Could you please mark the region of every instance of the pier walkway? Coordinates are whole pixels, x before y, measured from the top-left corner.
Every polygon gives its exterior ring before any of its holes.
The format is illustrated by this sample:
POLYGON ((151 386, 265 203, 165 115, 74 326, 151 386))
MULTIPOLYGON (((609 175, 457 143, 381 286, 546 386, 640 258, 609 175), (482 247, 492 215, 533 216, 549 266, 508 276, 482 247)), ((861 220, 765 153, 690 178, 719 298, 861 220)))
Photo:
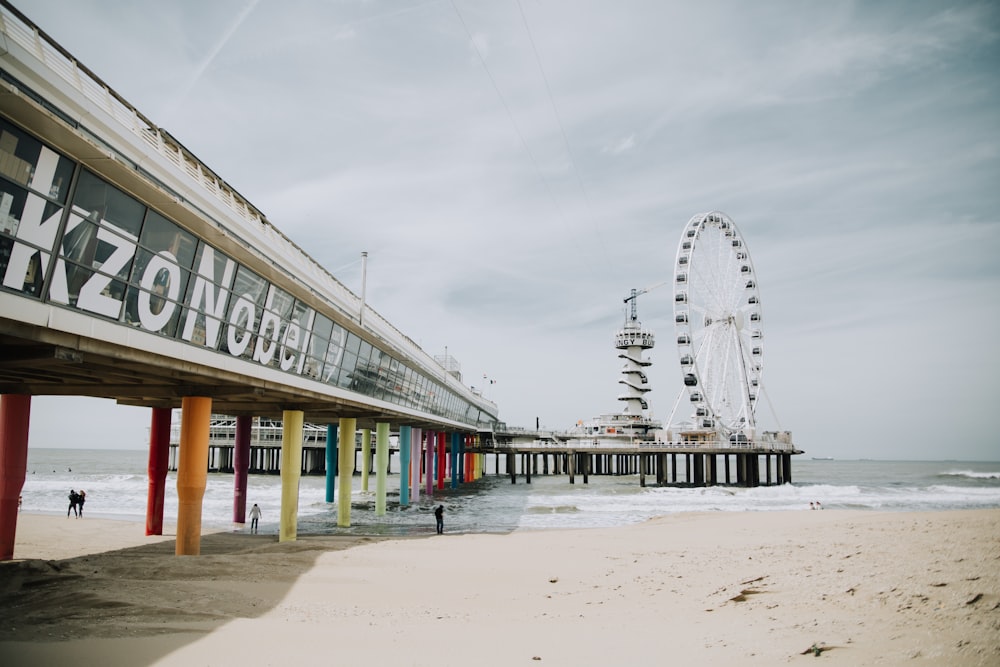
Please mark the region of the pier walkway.
MULTIPOLYGON (((228 414, 238 421, 234 462, 238 477, 233 521, 244 523, 249 424, 255 416, 281 421, 283 456, 300 456, 304 421, 326 425, 326 467, 335 468, 338 434, 349 443, 358 429, 376 430, 378 456, 387 452, 388 426, 439 447, 471 438, 497 421, 497 406, 462 383, 458 365, 450 358, 434 358, 366 304, 280 231, 275 224, 173 136, 156 125, 13 6, 0 2, 0 411, 0 560, 11 559, 19 493, 24 482, 32 395, 96 396, 150 409, 150 505, 147 512, 147 533, 162 532, 163 487, 168 465, 171 411, 180 407, 178 554, 199 554, 201 501, 205 486, 211 414, 228 414)), ((284 471, 280 539, 295 539, 297 475, 293 466, 284 471)), ((350 478, 342 478, 340 494, 348 512, 339 519, 349 524, 350 478)), ((66 423, 67 431, 100 425, 66 423)), ((331 478, 327 500, 335 495, 331 478)))

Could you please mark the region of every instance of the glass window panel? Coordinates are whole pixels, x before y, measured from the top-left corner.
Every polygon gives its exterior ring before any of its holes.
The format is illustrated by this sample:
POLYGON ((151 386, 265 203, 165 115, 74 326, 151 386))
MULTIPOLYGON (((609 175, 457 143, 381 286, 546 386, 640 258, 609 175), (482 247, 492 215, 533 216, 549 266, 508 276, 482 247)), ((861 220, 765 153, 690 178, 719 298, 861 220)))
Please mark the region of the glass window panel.
POLYGON ((24 186, 30 187, 45 197, 64 203, 75 166, 73 162, 45 147, 45 152, 43 157, 43 143, 5 121, 0 120, 0 175, 24 186))
MULTIPOLYGON (((41 292, 44 273, 41 261, 41 254, 36 252, 29 259, 25 271, 19 292, 33 296, 40 296, 41 292)), ((0 277, 5 276, 13 251, 14 241, 6 237, 0 236, 0 277)))
POLYGON ((360 348, 358 355, 359 360, 366 362, 371 358, 372 348, 371 344, 366 341, 362 340, 360 348))
POLYGON ((74 206, 82 210, 89 220, 96 222, 104 221, 134 237, 138 237, 140 229, 146 210, 145 206, 136 200, 84 170, 81 174, 74 197, 74 206))
POLYGON ((237 297, 242 297, 259 306, 263 305, 267 290, 268 284, 265 280, 252 271, 241 265, 237 269, 232 291, 237 297))
POLYGON ((171 337, 175 336, 181 313, 183 309, 181 305, 164 297, 162 292, 158 291, 148 292, 135 286, 130 286, 126 297, 125 314, 125 323, 153 332, 171 337), (147 323, 151 321, 161 326, 159 329, 145 327, 142 323, 139 308, 140 294, 147 303, 145 307, 153 317, 147 323))
POLYGON ((360 338, 356 335, 352 333, 348 333, 347 337, 347 341, 346 350, 353 353, 357 355, 359 351, 361 346, 361 342, 360 338))
MULTIPOLYGON (((321 314, 316 314, 312 328, 312 341, 318 340, 322 342, 324 348, 326 342, 330 340, 331 335, 333 328, 333 323, 331 319, 321 314)), ((318 354, 315 356, 322 356, 318 354)))
POLYGON ((352 377, 356 367, 357 361, 357 357, 352 353, 345 353, 342 361, 340 365, 340 370, 337 381, 338 386, 344 388, 348 388, 352 381, 352 377))
POLYGON ((161 297, 173 293, 175 298, 179 299, 181 295, 185 294, 190 272, 177 266, 168 259, 149 250, 138 248, 132 272, 132 277, 129 282, 134 285, 142 285, 144 280, 149 291, 161 297), (148 269, 150 262, 154 260, 155 268, 148 269), (154 274, 146 276, 147 270, 155 270, 154 274), (169 269, 164 265, 168 264, 174 268, 169 269), (177 284, 172 284, 175 279, 177 284))
POLYGON ((142 232, 139 238, 139 244, 155 253, 166 251, 173 255, 180 266, 189 269, 193 268, 193 263, 197 247, 197 241, 196 237, 154 211, 149 210, 142 228, 142 232))
MULTIPOLYGON (((229 290, 234 278, 232 274, 226 281, 226 268, 231 259, 223 253, 204 243, 200 242, 196 253, 196 257, 192 265, 192 273, 196 275, 200 275, 200 268, 203 256, 208 252, 212 252, 213 256, 213 262, 212 275, 205 277, 214 283, 229 290)), ((191 293, 194 288, 196 280, 192 280, 189 285, 188 302, 190 302, 191 293)), ((233 274, 239 274, 239 269, 242 268, 234 263, 234 269, 233 274)))

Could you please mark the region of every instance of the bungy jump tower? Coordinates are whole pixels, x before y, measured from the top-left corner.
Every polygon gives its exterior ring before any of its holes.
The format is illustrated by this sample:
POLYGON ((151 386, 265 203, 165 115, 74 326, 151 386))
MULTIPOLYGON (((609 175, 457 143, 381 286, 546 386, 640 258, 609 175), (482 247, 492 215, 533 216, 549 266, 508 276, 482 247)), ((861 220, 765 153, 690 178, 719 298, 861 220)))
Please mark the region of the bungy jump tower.
POLYGON ((626 316, 624 325, 615 335, 614 344, 623 362, 619 383, 625 390, 618 396, 618 400, 624 402, 624 409, 618 413, 604 414, 595 419, 579 423, 571 433, 574 437, 593 440, 593 444, 612 445, 616 442, 641 443, 660 439, 661 422, 648 416, 649 406, 645 395, 652 390, 646 370, 653 364, 643 355, 655 346, 655 337, 653 331, 643 328, 637 313, 637 297, 665 283, 660 284, 640 290, 632 289, 630 295, 623 300, 626 305, 626 316))

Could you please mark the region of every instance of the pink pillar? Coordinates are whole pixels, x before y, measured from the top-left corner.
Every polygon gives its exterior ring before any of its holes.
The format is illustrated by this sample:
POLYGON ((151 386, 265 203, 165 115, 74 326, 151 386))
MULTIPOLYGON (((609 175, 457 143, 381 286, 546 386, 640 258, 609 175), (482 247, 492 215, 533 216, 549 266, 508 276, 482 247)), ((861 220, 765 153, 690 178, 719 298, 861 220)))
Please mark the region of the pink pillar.
POLYGON ((446 443, 447 435, 444 431, 437 433, 437 453, 438 461, 437 484, 438 490, 444 490, 445 480, 447 474, 447 464, 448 458, 446 454, 446 443))
POLYGON ((252 422, 252 416, 238 416, 236 422, 234 449, 234 490, 233 523, 245 524, 246 516, 246 500, 248 484, 248 473, 250 457, 250 446, 252 422))
POLYGON ((169 465, 169 444, 171 420, 171 408, 153 408, 151 418, 149 452, 147 472, 148 476, 148 485, 145 535, 162 535, 163 527, 163 515, 166 481, 169 465))
POLYGON ((0 561, 13 559, 19 499, 26 475, 27 452, 30 418, 30 395, 5 394, 0 397, 0 561))

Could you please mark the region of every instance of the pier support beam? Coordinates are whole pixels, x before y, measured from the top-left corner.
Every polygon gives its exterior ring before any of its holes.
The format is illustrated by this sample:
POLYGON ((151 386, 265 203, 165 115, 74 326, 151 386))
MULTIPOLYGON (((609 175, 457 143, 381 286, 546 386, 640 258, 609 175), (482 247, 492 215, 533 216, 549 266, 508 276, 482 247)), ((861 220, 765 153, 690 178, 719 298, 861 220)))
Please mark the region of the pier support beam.
POLYGON ((369 475, 371 459, 371 429, 361 429, 361 492, 369 492, 369 475))
POLYGON ((234 440, 233 462, 234 484, 233 523, 245 524, 246 518, 246 509, 252 421, 252 417, 248 415, 236 417, 234 440))
POLYGON ((376 484, 375 515, 380 517, 386 514, 387 475, 389 456, 389 437, 390 423, 380 422, 376 424, 376 484))
POLYGON ((445 479, 447 470, 447 461, 445 448, 446 446, 447 434, 444 432, 437 432, 437 490, 444 490, 445 479))
POLYGON ((31 395, 3 394, 0 398, 0 561, 13 560, 19 500, 26 476, 31 395))
POLYGON ((151 412, 150 438, 147 470, 148 484, 145 535, 163 535, 163 514, 167 475, 169 471, 171 408, 153 408, 151 412))
POLYGON ((400 473, 399 487, 400 485, 399 498, 400 507, 405 507, 409 505, 410 467, 410 456, 412 447, 411 443, 412 429, 409 425, 400 425, 399 431, 400 473))
POLYGON ((298 494, 301 475, 302 447, 302 438, 304 419, 304 413, 300 410, 284 410, 282 417, 282 458, 281 473, 282 491, 279 536, 279 542, 293 541, 297 539, 298 494))
POLYGON ((457 489, 461 471, 461 459, 459 449, 459 442, 460 434, 453 431, 450 435, 450 464, 451 468, 450 489, 457 489))
POLYGON ((207 482, 208 452, 212 399, 208 397, 183 397, 177 478, 178 508, 175 555, 200 555, 200 543, 202 503, 207 482))
POLYGON ((412 491, 412 500, 415 504, 420 498, 421 468, 422 462, 423 430, 418 428, 411 429, 411 452, 410 475, 412 491))
POLYGON ((426 436, 425 459, 425 492, 428 497, 433 496, 435 469, 434 464, 437 439, 437 433, 434 431, 427 431, 426 436))
POLYGON ((335 483, 338 473, 338 425, 332 424, 327 424, 326 444, 325 453, 326 474, 325 481, 325 502, 330 503, 335 501, 335 483))
POLYGON ((355 450, 356 418, 340 418, 338 432, 339 438, 338 455, 339 453, 338 478, 339 485, 337 496, 338 527, 348 527, 352 524, 350 517, 354 454, 355 450))

